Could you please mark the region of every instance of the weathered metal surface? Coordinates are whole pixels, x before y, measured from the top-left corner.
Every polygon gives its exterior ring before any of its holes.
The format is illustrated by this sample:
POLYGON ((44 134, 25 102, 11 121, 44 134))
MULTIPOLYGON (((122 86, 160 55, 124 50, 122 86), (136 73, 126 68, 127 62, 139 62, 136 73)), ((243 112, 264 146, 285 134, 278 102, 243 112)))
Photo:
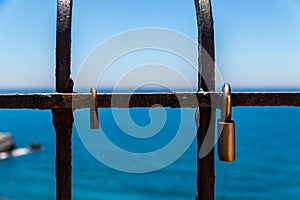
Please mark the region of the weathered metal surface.
MULTIPOLYGON (((161 106, 174 108, 185 107, 197 108, 199 103, 201 108, 210 108, 210 98, 215 98, 216 108, 220 108, 221 97, 222 93, 202 92, 195 93, 141 93, 129 94, 125 93, 121 94, 113 94, 97 93, 97 107, 102 108, 117 107, 121 108, 136 107, 150 107, 156 104, 160 104, 161 106), (197 95, 198 103, 197 103, 192 99, 197 95), (112 106, 112 96, 114 100, 114 102, 112 106), (128 99, 130 100, 128 105, 128 99)), ((83 93, 85 94, 77 93, 51 93, 47 94, 0 94, 0 109, 40 109, 44 110, 55 109, 75 109, 90 108, 91 94, 83 93)), ((293 93, 281 92, 249 92, 245 93, 239 92, 232 92, 232 106, 295 106, 300 107, 300 93, 292 92, 293 93)))
POLYGON ((146 93, 140 94, 135 94, 115 94, 110 97, 108 95, 105 103, 102 98, 98 99, 98 106, 103 103, 108 104, 111 102, 113 107, 119 105, 123 107, 150 107, 154 106, 158 104, 163 107, 179 108, 182 107, 197 107, 199 103, 202 107, 210 107, 210 99, 209 95, 205 93, 201 93, 201 96, 196 93, 146 93))
MULTIPOLYGON (((212 15, 211 0, 195 0, 195 4, 197 17, 198 31, 198 48, 199 58, 198 56, 199 71, 201 75, 198 74, 198 91, 202 90, 207 91, 215 91, 215 61, 214 38, 213 20, 212 15)), ((214 183, 215 179, 214 164, 214 148, 203 158, 197 157, 197 194, 196 198, 201 200, 206 199, 214 199, 214 183)), ((200 108, 200 125, 197 131, 197 151, 198 155, 201 147, 207 135, 213 136, 215 131, 213 126, 209 128, 210 123, 215 123, 215 108, 211 106, 211 109, 206 109, 200 108)), ((207 145, 213 146, 213 140, 208 140, 212 143, 207 145)))
MULTIPOLYGON (((97 107, 100 108, 117 107, 121 108, 136 107, 150 107, 156 104, 159 104, 164 107, 170 107, 174 108, 185 107, 197 107, 199 102, 201 107, 209 107, 210 98, 207 93, 155 93, 115 94, 101 94, 97 93, 97 107), (198 100, 198 102, 195 102, 195 96, 198 100)), ((0 94, 0 108, 16 108, 39 109, 73 109, 90 108, 91 104, 91 94, 66 94, 54 93, 52 94, 17 94, 19 95, 11 94, 0 94)), ((216 96, 220 96, 217 93, 216 96)))
POLYGON ((56 75, 56 92, 72 92, 73 86, 73 82, 70 77, 71 71, 70 63, 71 59, 71 28, 72 6, 72 0, 57 0, 57 16, 56 39, 56 71, 55 69, 56 75))
POLYGON ((195 4, 197 17, 198 33, 198 52, 199 54, 198 59, 199 65, 199 69, 198 80, 202 83, 198 85, 198 92, 201 88, 205 91, 215 91, 215 60, 214 37, 214 33, 212 13, 210 0, 194 0, 195 4))
POLYGON ((299 107, 300 105, 300 93, 298 92, 236 92, 232 93, 232 106, 295 106, 299 107))
POLYGON ((45 109, 66 108, 70 107, 68 102, 71 102, 71 99, 67 99, 73 97, 71 95, 53 94, 55 93, 52 94, 1 94, 0 97, 0 108, 19 109, 40 109, 44 110, 45 109))
POLYGON ((73 119, 72 110, 68 109, 69 110, 60 109, 52 110, 52 120, 56 133, 56 199, 61 200, 71 200, 71 143, 72 129, 73 119))
MULTIPOLYGON (((73 114, 72 109, 53 109, 52 112, 53 124, 55 128, 56 134, 56 200, 71 200, 71 138, 72 134, 73 114)), ((56 41, 56 92, 73 92, 73 82, 70 77, 71 73, 71 29, 72 7, 72 0, 57 0, 57 18, 56 41)), ((35 99, 38 101, 40 99, 35 99)))

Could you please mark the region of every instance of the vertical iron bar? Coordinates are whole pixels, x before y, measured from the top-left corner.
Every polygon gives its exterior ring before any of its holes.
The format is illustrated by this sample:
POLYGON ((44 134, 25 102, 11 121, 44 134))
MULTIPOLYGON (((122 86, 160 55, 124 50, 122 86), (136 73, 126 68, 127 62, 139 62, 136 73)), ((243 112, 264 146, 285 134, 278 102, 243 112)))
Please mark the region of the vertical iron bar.
MULTIPOLYGON (((215 67, 214 60, 215 62, 214 41, 214 34, 212 12, 211 4, 211 0, 194 0, 196 9, 198 30, 198 51, 199 55, 198 60, 199 67, 198 84, 198 91, 202 90, 207 91, 215 91, 215 67)), ((214 200, 214 184, 215 180, 214 163, 214 148, 203 158, 197 157, 197 195, 196 199, 203 200, 214 200)), ((209 127, 211 120, 213 120, 212 124, 215 124, 215 108, 207 109, 200 108, 200 118, 199 125, 197 132, 197 155, 199 155, 200 148, 207 134, 211 134, 214 135, 215 129, 214 127, 209 127)))
POLYGON ((73 121, 72 110, 64 110, 52 110, 52 118, 53 124, 55 128, 56 134, 56 200, 71 200, 71 145, 72 127, 73 121))
MULTIPOLYGON (((56 200, 71 200, 71 138, 72 134, 73 114, 71 109, 53 109, 52 112, 52 117, 53 123, 56 133, 56 200)), ((73 90, 73 82, 71 78, 70 79, 71 69, 70 65, 71 59, 71 28, 72 6, 72 0, 57 0, 57 18, 56 41, 56 92, 67 92, 71 93, 73 90)))
POLYGON ((70 77, 71 71, 70 63, 71 59, 71 28, 72 6, 72 0, 57 0, 57 19, 56 42, 56 91, 58 92, 65 93, 72 92, 73 88, 73 82, 70 77))

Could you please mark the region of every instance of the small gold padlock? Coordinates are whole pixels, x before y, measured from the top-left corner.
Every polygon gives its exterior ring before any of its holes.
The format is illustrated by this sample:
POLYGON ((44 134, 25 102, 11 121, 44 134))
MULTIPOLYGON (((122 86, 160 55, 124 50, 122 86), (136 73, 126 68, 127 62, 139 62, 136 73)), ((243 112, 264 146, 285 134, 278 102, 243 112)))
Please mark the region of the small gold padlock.
POLYGON ((99 128, 98 117, 97 99, 97 93, 96 88, 91 88, 90 91, 92 94, 91 102, 90 115, 90 128, 93 129, 97 129, 99 128))
POLYGON ((218 144, 218 151, 219 159, 220 161, 229 162, 233 162, 235 159, 235 124, 231 117, 231 89, 229 84, 224 84, 223 89, 223 107, 221 111, 221 118, 218 123, 218 137, 219 135, 218 144))

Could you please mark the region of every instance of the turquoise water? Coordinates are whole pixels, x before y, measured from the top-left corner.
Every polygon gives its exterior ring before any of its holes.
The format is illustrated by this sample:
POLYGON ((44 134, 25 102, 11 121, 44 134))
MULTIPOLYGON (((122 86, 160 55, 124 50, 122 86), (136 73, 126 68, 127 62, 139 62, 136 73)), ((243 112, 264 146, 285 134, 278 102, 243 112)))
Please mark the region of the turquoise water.
MULTIPOLYGON (((300 193, 300 108, 285 107, 271 108, 247 107, 249 108, 233 108, 233 116, 236 123, 237 147, 237 161, 233 163, 222 163, 216 160, 216 199, 300 199, 300 193)), ((145 174, 130 174, 114 170, 102 164, 90 155, 80 140, 75 128, 73 138, 73 199, 118 199, 122 200, 149 199, 194 199, 196 184, 196 147, 195 140, 183 156, 171 165, 161 170, 145 174)), ((23 200, 38 199, 55 199, 55 133, 51 123, 51 112, 34 110, 0 110, 0 132, 12 132, 17 146, 25 146, 33 142, 40 142, 44 147, 43 151, 25 156, 0 161, 0 197, 23 200)), ((177 109, 167 109, 168 122, 160 134, 156 136, 157 141, 148 140, 139 142, 127 139, 121 133, 122 141, 118 140, 119 130, 110 118, 110 109, 100 110, 101 125, 111 132, 111 140, 123 148, 131 148, 130 151, 138 151, 140 146, 144 146, 143 151, 151 151, 161 147, 170 141, 178 129, 177 125, 181 112, 189 112, 192 121, 194 111, 190 109, 184 111, 177 109), (164 133, 169 134, 165 138, 160 135, 164 133)), ((147 109, 141 109, 130 112, 138 125, 144 126, 150 123, 147 109)), ((195 126, 186 127, 185 131, 195 132, 195 126)))

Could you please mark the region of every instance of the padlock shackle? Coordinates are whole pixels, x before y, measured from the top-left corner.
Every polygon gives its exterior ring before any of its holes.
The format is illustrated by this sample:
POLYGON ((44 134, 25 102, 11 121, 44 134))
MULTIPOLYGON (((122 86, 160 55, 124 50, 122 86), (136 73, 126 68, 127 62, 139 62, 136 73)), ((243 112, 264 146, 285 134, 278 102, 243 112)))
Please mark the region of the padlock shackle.
POLYGON ((223 109, 221 111, 221 115, 225 122, 230 122, 231 120, 231 112, 232 114, 231 106, 232 108, 231 101, 231 86, 227 83, 226 82, 223 86, 222 90, 223 92, 223 109))
POLYGON ((92 98, 95 99, 97 98, 97 92, 96 88, 92 87, 90 90, 91 95, 92 93, 92 98))

